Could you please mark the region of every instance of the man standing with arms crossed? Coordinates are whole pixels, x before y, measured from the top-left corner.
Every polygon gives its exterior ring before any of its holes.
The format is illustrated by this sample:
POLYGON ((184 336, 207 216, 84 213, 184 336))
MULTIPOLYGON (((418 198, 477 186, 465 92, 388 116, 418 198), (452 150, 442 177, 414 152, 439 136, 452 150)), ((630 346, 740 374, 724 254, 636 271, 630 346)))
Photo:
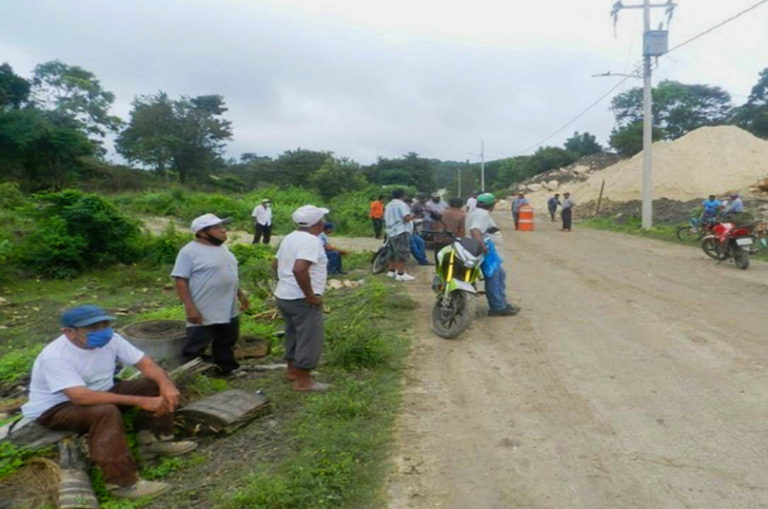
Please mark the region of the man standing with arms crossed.
POLYGON ((195 218, 190 227, 196 238, 180 250, 171 274, 174 279, 177 293, 185 308, 187 323, 187 337, 182 352, 188 360, 198 357, 206 358, 205 351, 211 345, 212 359, 222 375, 229 375, 239 367, 233 349, 239 335, 239 312, 247 310, 249 304, 248 299, 239 287, 237 260, 224 244, 228 235, 223 224, 227 221, 209 213, 195 218))
POLYGON ((287 362, 286 378, 293 381, 293 390, 298 392, 325 391, 329 389, 330 385, 312 381, 311 371, 317 367, 322 351, 324 340, 323 294, 325 289, 327 277, 327 259, 324 247, 318 236, 323 231, 324 217, 330 210, 307 204, 294 211, 291 217, 298 228, 285 237, 280 244, 273 267, 277 270, 278 282, 275 294, 277 305, 283 316, 285 323, 285 358, 287 362))

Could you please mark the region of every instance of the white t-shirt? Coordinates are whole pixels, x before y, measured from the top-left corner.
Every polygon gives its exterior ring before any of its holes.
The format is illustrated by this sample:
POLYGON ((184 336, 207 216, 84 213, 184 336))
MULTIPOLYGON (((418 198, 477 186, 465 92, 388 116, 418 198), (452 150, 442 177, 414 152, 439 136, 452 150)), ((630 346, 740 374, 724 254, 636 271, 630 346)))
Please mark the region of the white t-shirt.
POLYGON ((278 283, 275 292, 276 297, 285 300, 294 300, 301 299, 306 297, 296 281, 293 271, 295 260, 305 260, 311 262, 309 273, 313 292, 318 295, 322 295, 325 289, 327 276, 327 258, 323 244, 318 237, 304 231, 294 231, 286 236, 280 244, 277 254, 278 270, 278 283))
POLYGON ((272 212, 271 207, 266 207, 262 205, 257 205, 252 212, 252 216, 257 223, 262 225, 267 226, 271 225, 272 221, 272 212))
POLYGON ((384 219, 388 237, 394 237, 406 232, 411 232, 413 228, 412 221, 406 222, 404 221, 404 217, 411 214, 411 210, 406 203, 399 199, 393 199, 386 205, 385 210, 384 219))
POLYGON ((466 208, 468 213, 472 211, 476 208, 477 200, 473 197, 469 197, 466 202, 466 208))
MULTIPOLYGON (((465 236, 472 238, 471 230, 476 229, 480 231, 483 236, 485 236, 488 229, 492 227, 496 227, 496 224, 488 210, 477 207, 467 214, 465 221, 465 236)), ((494 244, 501 255, 501 249, 503 241, 501 234, 498 232, 494 234, 488 234, 487 236, 493 240, 494 244)))
POLYGON ((70 400, 62 391, 68 388, 83 386, 95 391, 107 391, 113 387, 116 361, 129 365, 136 365, 145 354, 121 336, 115 333, 109 343, 102 348, 86 349, 76 346, 63 334, 47 345, 38 356, 33 365, 29 390, 29 402, 22 406, 24 419, 35 419, 51 407, 70 400))
MULTIPOLYGON (((181 248, 170 276, 188 279, 191 297, 203 320, 202 325, 230 323, 233 317, 239 314, 237 303, 237 291, 239 286, 238 275, 238 261, 225 245, 215 246, 193 241, 181 248)), ((187 323, 188 327, 199 325, 187 323)))

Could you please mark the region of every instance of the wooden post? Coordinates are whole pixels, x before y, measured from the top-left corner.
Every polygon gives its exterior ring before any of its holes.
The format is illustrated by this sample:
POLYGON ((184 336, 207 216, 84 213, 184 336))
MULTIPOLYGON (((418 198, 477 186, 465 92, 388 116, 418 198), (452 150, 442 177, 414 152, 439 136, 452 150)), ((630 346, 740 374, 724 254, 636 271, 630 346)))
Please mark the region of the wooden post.
POLYGON ((596 216, 599 214, 601 202, 605 185, 605 179, 602 180, 601 188, 599 194, 598 200, 596 206, 595 214, 596 216))

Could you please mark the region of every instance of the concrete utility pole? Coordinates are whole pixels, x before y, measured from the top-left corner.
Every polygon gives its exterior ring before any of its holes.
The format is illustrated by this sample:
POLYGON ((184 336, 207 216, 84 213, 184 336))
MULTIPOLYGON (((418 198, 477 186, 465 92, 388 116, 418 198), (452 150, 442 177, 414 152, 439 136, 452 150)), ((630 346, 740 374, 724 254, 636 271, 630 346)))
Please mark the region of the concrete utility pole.
POLYGON ((652 211, 653 188, 652 183, 652 126, 653 122, 652 109, 652 80, 651 57, 658 57, 667 52, 667 30, 650 31, 650 8, 665 8, 669 23, 676 4, 670 0, 662 4, 651 4, 649 0, 643 0, 643 4, 633 5, 625 5, 619 0, 613 5, 612 14, 615 24, 618 16, 618 12, 622 9, 643 9, 644 28, 643 61, 644 86, 643 99, 644 106, 643 123, 643 153, 642 208, 642 229, 649 229, 653 226, 652 211))
POLYGON ((481 140, 481 154, 480 152, 481 160, 481 192, 485 192, 485 184, 484 163, 484 142, 485 141, 481 140))

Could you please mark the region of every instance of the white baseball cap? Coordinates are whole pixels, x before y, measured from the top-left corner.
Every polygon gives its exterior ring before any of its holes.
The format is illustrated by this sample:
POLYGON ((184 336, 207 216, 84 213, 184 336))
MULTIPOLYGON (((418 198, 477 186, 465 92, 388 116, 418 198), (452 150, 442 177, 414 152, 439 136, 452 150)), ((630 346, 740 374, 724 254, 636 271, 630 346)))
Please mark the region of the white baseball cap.
POLYGON ((313 205, 305 205, 295 210, 292 214, 292 219, 298 226, 305 227, 309 227, 319 222, 330 211, 327 208, 317 207, 313 205))
POLYGON ((195 234, 201 230, 206 228, 224 223, 230 222, 232 220, 229 218, 220 218, 215 215, 211 213, 207 213, 196 218, 192 221, 191 226, 191 231, 195 234))

